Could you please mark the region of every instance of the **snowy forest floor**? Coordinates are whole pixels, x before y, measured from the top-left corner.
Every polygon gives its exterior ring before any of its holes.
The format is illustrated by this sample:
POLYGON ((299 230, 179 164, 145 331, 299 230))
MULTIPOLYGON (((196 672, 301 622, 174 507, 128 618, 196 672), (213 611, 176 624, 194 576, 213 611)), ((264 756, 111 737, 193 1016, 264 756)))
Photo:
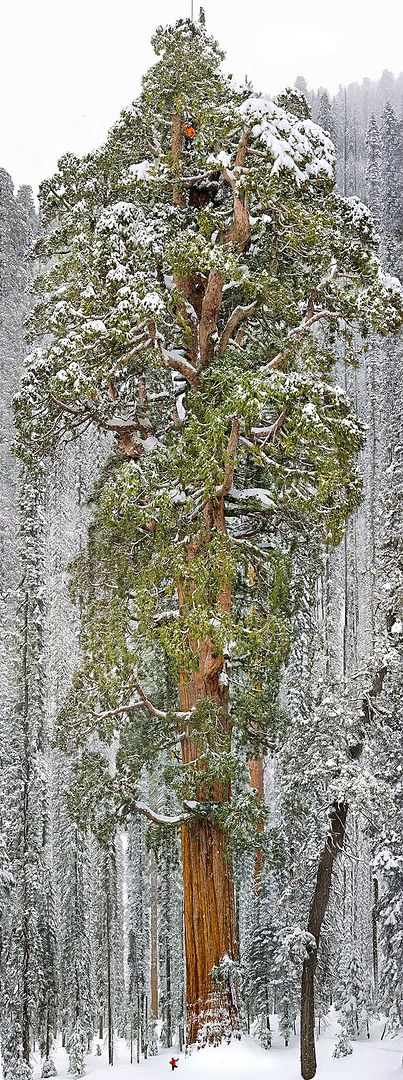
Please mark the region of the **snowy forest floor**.
MULTIPOLYGON (((244 1037, 241 1042, 235 1042, 217 1049, 210 1048, 188 1055, 182 1054, 174 1047, 174 1056, 179 1057, 178 1068, 174 1075, 179 1080, 182 1074, 190 1080, 260 1080, 300 1080, 298 1039, 294 1037, 292 1045, 286 1048, 275 1038, 273 1047, 266 1052, 253 1038, 244 1037)), ((383 1024, 373 1025, 371 1040, 363 1039, 354 1043, 353 1055, 336 1059, 332 1057, 335 1041, 335 1032, 333 1024, 318 1040, 317 1048, 318 1060, 317 1080, 400 1080, 402 1072, 403 1037, 380 1040, 383 1024)), ((140 1063, 131 1065, 129 1048, 123 1040, 116 1040, 115 1053, 115 1064, 111 1073, 108 1065, 105 1047, 102 1057, 90 1053, 86 1059, 86 1074, 92 1080, 106 1080, 107 1073, 114 1080, 156 1080, 173 1074, 168 1060, 172 1057, 172 1049, 161 1051, 158 1055, 140 1063)), ((68 1059, 65 1051, 60 1048, 53 1055, 60 1079, 67 1080, 68 1059)), ((41 1075, 39 1058, 34 1071, 35 1080, 41 1075)))

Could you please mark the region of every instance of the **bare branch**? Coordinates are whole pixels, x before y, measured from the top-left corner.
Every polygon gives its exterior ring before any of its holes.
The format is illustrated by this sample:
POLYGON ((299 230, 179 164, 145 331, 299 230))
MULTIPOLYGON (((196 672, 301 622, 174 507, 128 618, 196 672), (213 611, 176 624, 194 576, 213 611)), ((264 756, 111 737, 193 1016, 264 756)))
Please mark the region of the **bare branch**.
POLYGON ((156 331, 155 340, 155 344, 161 358, 163 365, 181 374, 187 383, 192 387, 196 385, 198 376, 196 368, 178 351, 167 350, 163 345, 159 334, 156 331))
POLYGON ((233 222, 228 228, 224 229, 219 238, 221 243, 234 243, 239 251, 244 251, 250 241, 250 220, 245 198, 241 198, 237 189, 237 184, 242 169, 245 163, 248 146, 250 131, 246 130, 242 135, 236 155, 233 171, 223 167, 222 172, 225 179, 231 188, 233 199, 233 222))
MULTIPOLYGON (((75 407, 69 405, 61 401, 55 396, 53 394, 49 394, 50 398, 53 402, 61 411, 78 418, 82 417, 82 410, 75 407)), ((84 423, 84 416, 83 421, 84 423)))
MULTIPOLYGON (((181 185, 186 188, 191 187, 200 182, 206 179, 214 179, 214 174, 215 170, 211 170, 189 177, 181 177, 181 185)), ((171 183, 173 184, 176 182, 172 180, 171 183)))
POLYGON ((91 714, 98 722, 108 718, 131 712, 144 708, 144 704, 142 701, 138 701, 117 707, 117 708, 106 710, 101 713, 93 713, 91 714))
POLYGON ((248 147, 250 135, 250 129, 246 129, 243 133, 239 144, 236 156, 235 164, 235 168, 239 168, 244 166, 246 158, 248 147))
POLYGON ((260 444, 252 441, 244 436, 240 436, 240 443, 248 447, 248 449, 259 452, 259 458, 266 464, 272 466, 272 460, 263 452, 260 444))
POLYGON ((50 187, 49 190, 56 200, 58 204, 60 203, 68 210, 72 210, 72 206, 66 199, 64 195, 60 194, 54 187, 50 187))
MULTIPOLYGON (((84 403, 81 408, 71 406, 66 403, 61 401, 51 394, 51 399, 60 411, 72 416, 77 420, 79 424, 91 423, 95 423, 102 429, 123 437, 138 432, 146 438, 152 434, 152 427, 147 419, 139 420, 133 416, 127 419, 120 417, 111 418, 110 420, 103 420, 91 407, 89 403, 84 403)), ((139 442, 137 448, 139 453, 143 452, 144 448, 143 444, 139 442)))
MULTIPOLYGON (((101 713, 93 713, 92 715, 98 720, 102 720, 126 713, 130 713, 139 709, 146 709, 155 719, 166 720, 168 716, 174 721, 187 722, 190 718, 191 712, 180 712, 169 714, 165 711, 159 709, 150 701, 141 687, 136 680, 134 687, 139 696, 139 700, 127 703, 113 709, 107 710, 101 713)), ((180 740, 185 738, 185 734, 175 737, 180 740)))

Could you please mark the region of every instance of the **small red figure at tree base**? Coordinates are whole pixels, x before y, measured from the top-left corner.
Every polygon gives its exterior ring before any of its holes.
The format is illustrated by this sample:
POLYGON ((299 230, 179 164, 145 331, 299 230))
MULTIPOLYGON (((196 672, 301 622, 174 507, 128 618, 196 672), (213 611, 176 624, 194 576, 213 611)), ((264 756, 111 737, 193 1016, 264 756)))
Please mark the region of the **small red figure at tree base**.
POLYGON ((179 1058, 175 1059, 173 1056, 172 1058, 169 1062, 172 1068, 172 1071, 178 1067, 177 1064, 177 1063, 179 1060, 179 1058))

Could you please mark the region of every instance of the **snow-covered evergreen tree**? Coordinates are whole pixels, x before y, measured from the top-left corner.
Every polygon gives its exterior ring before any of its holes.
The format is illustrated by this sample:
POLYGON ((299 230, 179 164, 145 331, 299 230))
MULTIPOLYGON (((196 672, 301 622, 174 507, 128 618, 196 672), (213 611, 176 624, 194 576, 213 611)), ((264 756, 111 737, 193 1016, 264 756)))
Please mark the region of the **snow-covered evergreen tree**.
POLYGON ((127 861, 128 915, 127 913, 128 947, 127 961, 129 981, 128 990, 128 1023, 131 1048, 131 1059, 140 1059, 147 1041, 146 1003, 150 998, 149 978, 150 974, 150 936, 148 890, 148 868, 149 858, 146 845, 145 824, 141 818, 135 818, 130 825, 127 861))
POLYGON ((403 175, 403 138, 401 121, 397 118, 392 107, 388 101, 382 114, 381 132, 382 155, 381 164, 382 222, 383 242, 388 269, 393 272, 399 272, 402 266, 401 247, 403 239, 403 210, 402 197, 403 175))
POLYGON ((367 157, 366 180, 366 196, 368 204, 371 209, 377 226, 380 226, 381 222, 382 189, 381 182, 381 145, 379 129, 375 116, 372 113, 369 123, 366 135, 367 157))
POLYGON ((335 142, 336 136, 336 132, 335 123, 330 100, 327 91, 323 91, 320 96, 318 106, 316 117, 316 120, 320 127, 328 133, 333 142, 335 142))
MULTIPOLYGON (((237 954, 232 869, 225 853, 228 836, 256 826, 262 807, 242 785, 250 736, 250 672, 270 654, 261 694, 274 693, 290 641, 288 592, 292 549, 313 534, 318 543, 337 541, 359 496, 354 460, 363 436, 343 391, 333 383, 334 335, 339 334, 352 356, 357 337, 347 331, 346 319, 365 335, 369 324, 384 333, 401 325, 401 288, 380 271, 371 219, 357 200, 343 200, 334 190, 332 143, 311 121, 253 94, 249 86, 240 91, 220 74, 221 52, 202 26, 186 20, 156 34, 153 41, 160 58, 144 79, 141 98, 114 128, 104 148, 80 161, 69 154, 61 161, 58 175, 42 189, 43 220, 53 224, 38 248, 48 259, 65 250, 37 284, 41 295, 31 329, 34 337, 53 327, 45 346, 41 340, 28 363, 16 409, 22 455, 26 463, 90 424, 115 434, 119 448, 99 488, 97 513, 86 558, 77 563, 75 581, 83 613, 83 661, 62 719, 63 739, 80 745, 80 774, 84 803, 101 798, 95 815, 132 810, 166 823, 138 799, 138 780, 155 747, 171 742, 181 748, 184 763, 168 775, 182 809, 170 822, 182 822, 189 1039, 204 1041, 239 1029, 239 1010, 230 984, 213 989, 209 972, 237 954), (266 603, 244 606, 236 591, 246 564, 253 563, 266 603), (166 689, 167 671, 176 691, 167 710, 156 704, 139 676, 152 650, 157 702, 166 689), (115 775, 111 778, 105 753, 93 751, 95 731, 106 745, 118 722, 121 735, 115 775), (196 950, 191 925, 203 927, 204 949, 196 950), (209 902, 210 890, 229 899, 225 907, 209 902), (191 144, 182 126, 195 119, 191 144), (143 715, 134 730, 131 713, 143 715), (211 867, 202 853, 214 851, 211 867), (218 1009, 211 1031, 206 1021, 218 1009)), ((263 708, 257 715, 263 752, 269 733, 263 708)))

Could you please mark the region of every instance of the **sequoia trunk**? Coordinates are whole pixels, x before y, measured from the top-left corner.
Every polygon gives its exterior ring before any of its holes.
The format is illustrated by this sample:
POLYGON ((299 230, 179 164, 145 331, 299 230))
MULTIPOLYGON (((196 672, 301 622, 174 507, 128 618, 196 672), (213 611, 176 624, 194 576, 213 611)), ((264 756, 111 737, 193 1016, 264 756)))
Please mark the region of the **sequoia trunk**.
MULTIPOLYGON (((182 844, 187 1006, 187 1040, 189 1044, 219 1043, 221 1039, 240 1032, 240 1010, 238 988, 231 977, 216 984, 212 978, 210 971, 224 959, 237 960, 236 927, 233 870, 227 852, 224 832, 213 819, 195 817, 194 821, 182 827, 182 844)), ((223 667, 223 657, 217 654, 211 642, 205 640, 199 654, 199 669, 197 673, 183 673, 180 688, 181 709, 188 710, 207 698, 215 702, 222 710, 223 726, 220 736, 230 740, 230 726, 227 716, 228 694, 226 683, 220 677, 223 667)), ((208 796, 216 805, 231 798, 229 785, 217 781, 206 791, 200 767, 200 800, 208 796)), ((190 730, 189 737, 182 741, 183 762, 197 761, 199 754, 197 743, 190 730)))
MULTIPOLYGON (((240 1032, 240 1014, 239 991, 231 975, 215 984, 210 972, 224 959, 237 960, 236 926, 233 869, 227 852, 224 832, 213 816, 195 815, 194 820, 182 827, 185 951, 187 999, 187 1038, 189 1043, 219 1043, 221 1039, 240 1032)), ((197 665, 196 670, 183 670, 180 675, 179 696, 181 711, 191 712, 205 699, 217 706, 216 723, 216 742, 221 749, 231 750, 231 722, 228 710, 228 682, 224 673, 224 658, 211 637, 199 641, 189 641, 190 647, 197 665)), ((192 598, 191 565, 200 543, 208 544, 212 529, 226 533, 224 498, 231 487, 239 435, 239 421, 234 417, 228 443, 223 483, 214 501, 209 501, 204 508, 205 532, 188 548, 189 580, 185 585, 178 583, 178 606, 183 610, 192 598)), ((196 801, 212 803, 216 807, 229 801, 231 795, 230 782, 217 779, 207 784, 203 774, 203 762, 197 736, 190 720, 186 736, 182 741, 183 763, 195 762, 200 774, 196 801)), ((232 601, 230 584, 224 577, 219 597, 219 607, 223 614, 230 610, 232 601)))
POLYGON ((232 868, 226 859, 224 834, 214 823, 207 821, 196 821, 182 829, 183 882, 184 886, 184 919, 186 962, 187 1008, 187 1039, 190 1044, 219 1043, 222 1038, 238 1032, 240 1027, 238 994, 236 986, 229 980, 217 987, 212 979, 210 970, 225 957, 237 959, 234 893, 232 868))
MULTIPOLYGON (((264 767, 262 758, 254 758, 249 760, 249 773, 251 786, 256 792, 257 797, 260 802, 264 803, 264 767)), ((256 891, 259 892, 263 865, 263 854, 262 847, 257 846, 255 855, 254 880, 256 891)), ((263 835, 264 831, 264 824, 258 824, 257 831, 263 835)))

